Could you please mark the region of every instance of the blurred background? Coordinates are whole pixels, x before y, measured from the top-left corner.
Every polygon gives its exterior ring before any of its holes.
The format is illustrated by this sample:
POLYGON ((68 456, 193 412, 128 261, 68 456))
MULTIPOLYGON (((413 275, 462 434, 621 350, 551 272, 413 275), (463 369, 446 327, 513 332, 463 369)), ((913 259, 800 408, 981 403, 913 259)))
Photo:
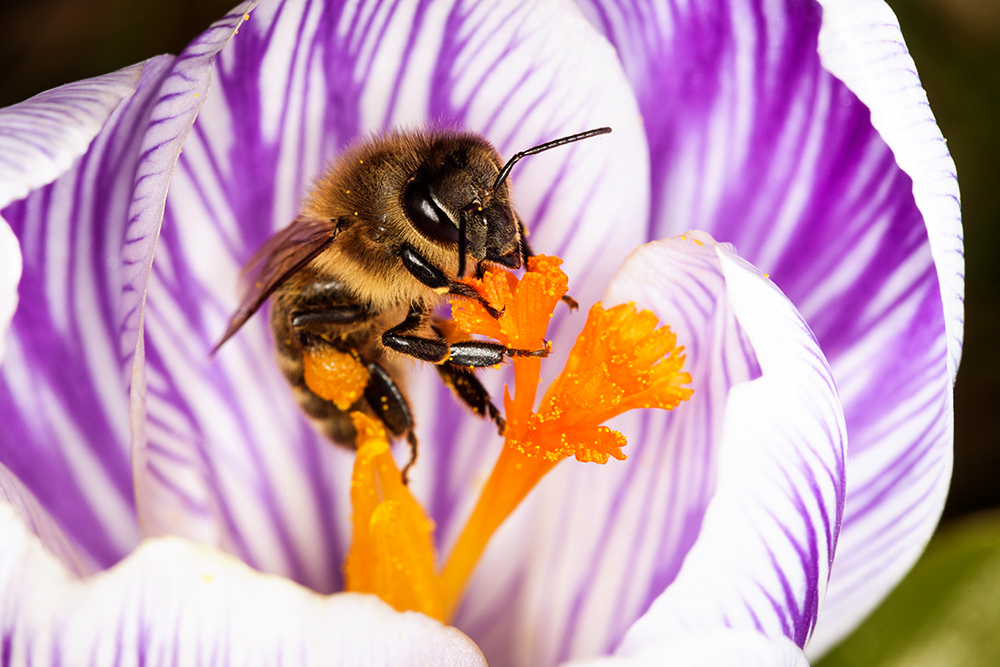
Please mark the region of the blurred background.
MULTIPOLYGON (((955 469, 942 527, 945 534, 954 523, 954 534, 974 532, 996 536, 1000 522, 977 518, 961 521, 969 514, 1000 507, 1000 260, 1000 198, 995 191, 1000 175, 1000 0, 890 0, 942 131, 958 167, 966 242, 967 280, 965 347, 956 390, 955 469)), ((190 40, 233 7, 237 0, 3 0, 0 4, 0 108, 61 84, 105 73, 161 53, 179 53, 190 40)), ((944 561, 937 566, 954 570, 958 565, 933 544, 928 558, 944 561)), ((865 663, 851 658, 835 664, 873 664, 877 659, 862 649, 851 651, 854 659, 866 654, 865 663)), ((920 664, 995 664, 980 654, 964 662, 926 662, 920 664)), ((1000 610, 1000 590, 994 589, 993 605, 1000 610)))

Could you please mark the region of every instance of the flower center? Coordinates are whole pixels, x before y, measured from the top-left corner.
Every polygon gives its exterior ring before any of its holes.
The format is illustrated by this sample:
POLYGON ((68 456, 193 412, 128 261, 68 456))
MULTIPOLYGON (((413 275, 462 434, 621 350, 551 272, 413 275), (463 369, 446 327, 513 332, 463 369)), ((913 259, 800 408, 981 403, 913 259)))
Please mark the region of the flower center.
MULTIPOLYGON (((538 411, 534 411, 542 358, 522 356, 512 358, 515 375, 514 396, 506 389, 504 401, 507 422, 504 447, 465 527, 443 567, 437 571, 432 535, 433 524, 401 481, 380 423, 358 413, 354 417, 358 433, 358 451, 352 482, 354 536, 345 567, 347 590, 375 593, 399 610, 418 610, 447 623, 457 609, 469 578, 490 537, 547 472, 563 459, 573 455, 578 461, 605 464, 610 457, 624 460, 625 436, 603 425, 603 421, 634 408, 672 409, 692 394, 690 375, 682 371, 684 357, 668 327, 657 328, 657 318, 649 311, 637 312, 633 304, 606 309, 595 303, 563 371, 547 390, 538 411)), ((454 325, 467 333, 487 336, 514 349, 542 349, 550 316, 569 286, 559 258, 537 257, 529 259, 527 272, 520 280, 506 271, 488 271, 482 280, 466 279, 500 315, 495 318, 480 303, 457 299, 452 303, 454 325)))

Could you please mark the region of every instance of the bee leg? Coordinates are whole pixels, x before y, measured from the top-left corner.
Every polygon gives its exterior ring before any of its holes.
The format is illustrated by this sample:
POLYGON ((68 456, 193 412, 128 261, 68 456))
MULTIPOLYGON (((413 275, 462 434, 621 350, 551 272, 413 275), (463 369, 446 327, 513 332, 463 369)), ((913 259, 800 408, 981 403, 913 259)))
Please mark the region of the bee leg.
POLYGON ((403 485, 408 485, 409 478, 408 480, 409 471, 415 463, 417 458, 418 446, 417 438, 411 429, 407 434, 407 439, 410 446, 411 452, 410 458, 401 473, 403 485))
POLYGON ((499 312, 492 308, 481 295, 468 285, 452 280, 442 271, 421 255, 409 244, 404 243, 399 247, 398 254, 404 266, 417 280, 431 288, 451 294, 468 298, 478 302, 494 317, 499 317, 499 312))
POLYGON ((366 365, 369 375, 369 382, 363 394, 369 405, 386 428, 392 435, 398 437, 405 434, 411 450, 410 458, 403 470, 402 475, 404 485, 408 480, 408 472, 417 459, 417 440, 413 431, 414 421, 408 402, 399 387, 385 369, 375 362, 366 365))
POLYGON ((416 307, 411 307, 409 314, 403 322, 382 334, 382 342, 385 347, 420 360, 438 364, 447 358, 449 350, 449 343, 444 339, 436 336, 431 338, 414 334, 429 317, 428 312, 416 307))
POLYGON ((482 341, 465 341, 451 344, 447 360, 451 364, 464 367, 477 367, 494 366, 502 363, 505 357, 536 357, 543 358, 548 356, 550 349, 548 345, 538 350, 526 350, 514 348, 509 348, 501 344, 482 341))
POLYGON ((499 410, 491 400, 489 394, 473 373, 465 368, 448 363, 435 366, 444 381, 455 393, 457 397, 479 415, 483 417, 488 416, 497 425, 498 431, 502 436, 505 429, 506 423, 499 410))

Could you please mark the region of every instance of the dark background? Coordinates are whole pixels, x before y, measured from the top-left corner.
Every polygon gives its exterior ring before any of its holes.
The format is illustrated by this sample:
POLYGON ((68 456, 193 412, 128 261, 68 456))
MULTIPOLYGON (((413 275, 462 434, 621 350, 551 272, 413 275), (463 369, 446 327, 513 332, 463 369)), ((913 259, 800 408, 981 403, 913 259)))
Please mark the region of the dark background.
MULTIPOLYGON (((1000 233, 1000 197, 991 194, 1000 177, 1000 63, 1000 0, 889 0, 897 14, 932 107, 958 168, 966 242, 967 277, 965 350, 956 388, 955 470, 944 521, 981 509, 1000 507, 1000 450, 997 440, 1000 387, 1000 352, 995 342, 1000 340, 1000 233)), ((61 84, 109 72, 161 53, 179 53, 189 41, 238 3, 233 0, 0 0, 0 108, 61 84)))

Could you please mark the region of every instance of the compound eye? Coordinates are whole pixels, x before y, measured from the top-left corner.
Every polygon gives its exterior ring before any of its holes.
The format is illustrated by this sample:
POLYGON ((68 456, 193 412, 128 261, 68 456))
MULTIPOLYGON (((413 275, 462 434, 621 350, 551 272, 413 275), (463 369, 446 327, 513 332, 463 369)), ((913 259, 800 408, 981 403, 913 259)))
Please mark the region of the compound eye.
POLYGON ((403 192, 403 203, 407 214, 411 221, 424 236, 443 243, 457 243, 459 234, 457 228, 448 216, 437 204, 432 197, 428 186, 422 181, 414 179, 407 183, 403 192))

